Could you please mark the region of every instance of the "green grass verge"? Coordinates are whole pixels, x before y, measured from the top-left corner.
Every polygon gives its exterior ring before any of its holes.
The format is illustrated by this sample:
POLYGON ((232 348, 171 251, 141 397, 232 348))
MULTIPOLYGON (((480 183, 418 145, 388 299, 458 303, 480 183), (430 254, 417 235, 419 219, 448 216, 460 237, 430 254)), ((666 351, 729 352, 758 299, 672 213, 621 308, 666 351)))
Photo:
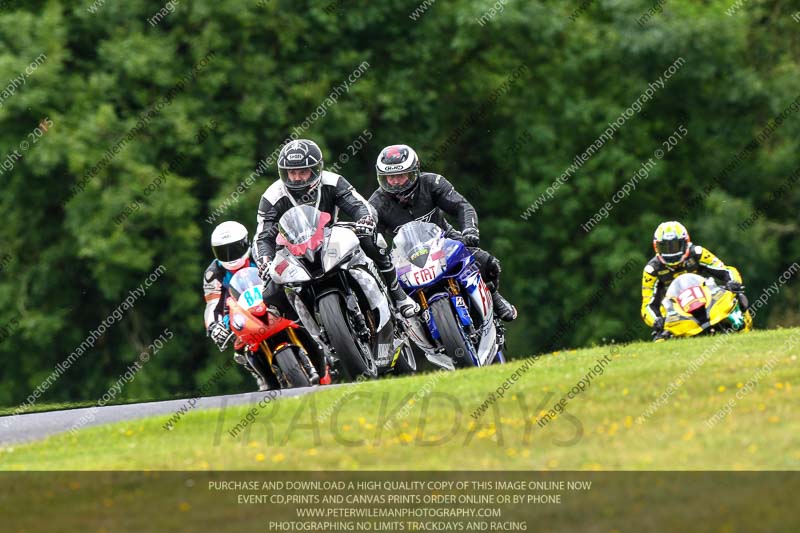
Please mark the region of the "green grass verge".
POLYGON ((516 360, 507 365, 378 381, 324 390, 299 398, 278 400, 259 411, 254 423, 234 438, 228 432, 252 409, 248 407, 192 412, 179 421, 171 431, 164 430, 168 415, 87 429, 74 436, 61 434, 36 443, 0 449, 0 470, 135 470, 374 469, 378 470, 589 469, 661 470, 799 469, 800 402, 798 396, 800 328, 719 337, 632 344, 611 350, 609 346, 543 355, 476 421, 471 414, 526 361, 516 360), (565 412, 541 427, 536 421, 605 357, 610 360, 583 393, 568 401, 565 412), (708 422, 726 406, 731 412, 714 423, 708 422), (382 427, 390 419, 394 427, 382 427))

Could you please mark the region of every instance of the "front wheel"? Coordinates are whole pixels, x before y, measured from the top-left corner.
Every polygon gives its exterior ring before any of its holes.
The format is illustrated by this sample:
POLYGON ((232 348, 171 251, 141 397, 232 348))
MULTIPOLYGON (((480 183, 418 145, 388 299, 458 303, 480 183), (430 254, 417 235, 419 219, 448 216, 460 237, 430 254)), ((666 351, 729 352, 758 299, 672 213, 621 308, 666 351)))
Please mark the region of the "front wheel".
POLYGON ((458 366, 477 366, 471 355, 472 351, 468 341, 465 336, 458 319, 454 314, 449 298, 442 298, 433 302, 429 308, 440 335, 442 344, 447 354, 454 362, 458 366))
POLYGON ((311 387, 311 382, 303 369, 300 365, 298 360, 301 355, 296 352, 297 348, 287 347, 276 353, 275 358, 277 364, 283 373, 286 380, 291 388, 304 387, 311 387))
POLYGON ((329 293, 319 300, 320 317, 330 342, 341 362, 344 370, 352 382, 359 374, 371 379, 377 378, 377 365, 369 348, 366 344, 358 340, 358 333, 346 318, 346 312, 343 312, 343 303, 338 293, 329 293))
POLYGON ((397 373, 401 375, 412 374, 417 373, 417 365, 415 355, 411 347, 408 343, 404 343, 400 349, 400 353, 394 366, 397 373))

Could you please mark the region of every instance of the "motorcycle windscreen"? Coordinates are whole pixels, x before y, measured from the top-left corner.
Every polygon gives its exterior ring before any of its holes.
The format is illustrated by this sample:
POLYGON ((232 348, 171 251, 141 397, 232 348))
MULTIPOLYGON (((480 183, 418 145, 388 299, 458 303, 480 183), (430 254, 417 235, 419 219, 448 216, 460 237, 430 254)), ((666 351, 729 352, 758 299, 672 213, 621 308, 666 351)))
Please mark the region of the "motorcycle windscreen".
POLYGON ((432 245, 432 241, 440 237, 443 233, 441 229, 434 224, 420 221, 412 221, 402 226, 394 240, 392 253, 395 258, 397 263, 403 264, 410 263, 419 268, 425 267, 432 245))
POLYGON ((261 289, 263 283, 258 274, 258 270, 253 267, 249 267, 240 270, 232 276, 229 286, 230 293, 240 306, 256 315, 263 314, 266 309, 264 305, 261 289))
POLYGON ((668 299, 676 301, 687 313, 692 313, 701 308, 706 306, 708 302, 705 293, 702 288, 705 283, 705 279, 697 274, 683 274, 673 281, 667 291, 666 295, 668 299))
POLYGON ((291 208, 281 218, 279 222, 279 229, 280 233, 276 240, 277 244, 286 247, 293 256, 302 256, 309 249, 315 252, 324 241, 324 227, 331 221, 331 215, 313 207, 304 205, 291 208))
POLYGON ((678 296, 686 290, 696 286, 702 287, 705 282, 705 278, 696 274, 687 273, 681 275, 672 282, 667 290, 666 295, 669 298, 678 298, 678 296))

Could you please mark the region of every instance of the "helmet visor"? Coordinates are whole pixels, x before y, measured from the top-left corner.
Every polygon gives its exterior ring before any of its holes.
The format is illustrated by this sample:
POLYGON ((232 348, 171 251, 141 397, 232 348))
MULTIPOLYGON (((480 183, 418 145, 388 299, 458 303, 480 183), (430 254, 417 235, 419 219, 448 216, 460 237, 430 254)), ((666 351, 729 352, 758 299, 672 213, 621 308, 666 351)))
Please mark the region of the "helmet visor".
POLYGON ((409 190, 414 186, 418 179, 418 172, 414 171, 405 171, 407 172, 390 174, 378 172, 377 177, 381 189, 392 194, 397 194, 405 192, 409 190))
POLYGON ((212 246, 213 253, 218 260, 222 262, 231 262, 239 259, 247 253, 249 249, 249 243, 246 237, 238 241, 231 243, 223 244, 212 246))
POLYGON ((292 189, 303 189, 308 187, 314 183, 320 178, 323 166, 322 161, 310 167, 278 167, 279 177, 286 187, 292 189))
POLYGON ((656 252, 667 262, 678 262, 686 251, 687 241, 684 239, 669 239, 669 240, 656 241, 656 252))

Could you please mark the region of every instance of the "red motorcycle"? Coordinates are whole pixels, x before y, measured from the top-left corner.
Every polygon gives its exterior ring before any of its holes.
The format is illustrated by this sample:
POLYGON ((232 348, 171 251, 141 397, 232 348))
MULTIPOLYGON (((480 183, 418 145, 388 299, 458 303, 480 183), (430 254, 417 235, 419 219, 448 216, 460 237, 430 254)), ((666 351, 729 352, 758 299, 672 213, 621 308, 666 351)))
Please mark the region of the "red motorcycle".
POLYGON ((233 346, 238 350, 244 347, 248 350, 254 367, 269 381, 276 380, 281 388, 305 387, 318 384, 330 384, 331 378, 324 356, 319 352, 313 339, 296 323, 284 317, 272 313, 264 303, 261 290, 262 284, 256 268, 249 267, 239 270, 230 281, 227 307, 231 330, 237 338, 233 346), (319 373, 308 354, 313 355, 325 369, 323 377, 319 377, 319 373))

